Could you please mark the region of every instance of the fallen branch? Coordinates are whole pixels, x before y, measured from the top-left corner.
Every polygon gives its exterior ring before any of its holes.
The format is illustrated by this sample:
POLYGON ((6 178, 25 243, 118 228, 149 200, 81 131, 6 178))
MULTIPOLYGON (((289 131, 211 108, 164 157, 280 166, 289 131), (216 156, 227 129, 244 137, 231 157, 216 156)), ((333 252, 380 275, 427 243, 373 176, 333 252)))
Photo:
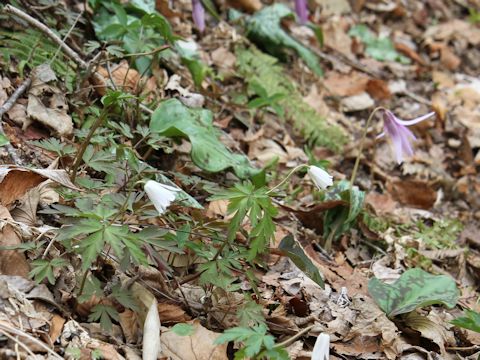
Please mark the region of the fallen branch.
MULTIPOLYGON (((4 114, 10 110, 16 102, 21 95, 28 89, 31 83, 31 78, 28 78, 18 87, 10 97, 0 108, 0 134, 5 136, 3 127, 3 123, 1 120, 4 114)), ((7 143, 5 146, 6 149, 11 158, 16 165, 22 165, 23 162, 17 154, 15 148, 10 144, 12 143, 7 143)))

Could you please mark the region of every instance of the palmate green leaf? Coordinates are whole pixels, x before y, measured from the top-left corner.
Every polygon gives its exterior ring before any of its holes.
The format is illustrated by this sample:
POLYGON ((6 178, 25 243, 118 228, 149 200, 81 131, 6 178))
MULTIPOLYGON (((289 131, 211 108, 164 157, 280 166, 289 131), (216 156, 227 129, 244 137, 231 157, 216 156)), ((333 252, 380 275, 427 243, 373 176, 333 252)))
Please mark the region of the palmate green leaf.
POLYGON ((293 16, 292 12, 286 5, 278 3, 264 8, 256 13, 247 20, 247 35, 249 39, 256 43, 261 47, 265 49, 272 55, 283 58, 285 48, 294 49, 316 75, 322 76, 323 72, 315 54, 294 39, 285 32, 281 26, 281 19, 288 16, 293 16))
POLYGON ((113 286, 111 296, 121 304, 121 305, 134 311, 138 311, 138 306, 135 300, 132 295, 132 292, 125 288, 117 284, 118 285, 113 286))
POLYGON ((158 134, 170 137, 185 137, 189 139, 192 145, 191 157, 195 165, 209 172, 219 172, 231 167, 239 178, 247 178, 259 172, 259 170, 254 168, 245 155, 233 153, 220 142, 220 131, 213 127, 213 116, 210 110, 202 109, 192 109, 185 106, 178 99, 171 99, 162 102, 152 115, 150 123, 150 129, 158 134))
POLYGON ((102 328, 107 331, 111 331, 112 327, 112 319, 119 321, 119 315, 116 309, 111 306, 99 304, 92 308, 91 314, 90 314, 88 319, 91 323, 99 320, 102 328))
POLYGON ((35 260, 31 262, 32 269, 28 275, 33 278, 38 283, 42 282, 46 277, 51 285, 55 285, 55 278, 53 272, 54 268, 66 266, 67 262, 63 259, 59 258, 56 258, 51 260, 41 259, 35 260))
POLYGON ((322 277, 318 269, 310 259, 305 253, 301 246, 296 242, 292 235, 288 235, 282 239, 279 245, 279 249, 283 251, 285 255, 289 257, 298 268, 302 271, 312 280, 324 289, 324 282, 322 277))
POLYGON ((265 252, 274 236, 275 230, 275 224, 272 218, 267 214, 263 214, 260 220, 252 230, 250 234, 250 244, 248 252, 247 260, 252 261, 259 254, 265 252))
POLYGON ((458 317, 450 322, 454 325, 480 333, 480 313, 479 313, 472 310, 466 309, 465 308, 464 313, 465 316, 461 317, 458 317))
POLYGON ((82 303, 89 300, 94 296, 100 298, 104 296, 103 290, 102 290, 100 281, 99 281, 95 276, 91 275, 87 277, 82 293, 78 298, 78 303, 82 303))
POLYGON ((236 352, 234 359, 254 358, 265 359, 263 358, 285 360, 289 359, 288 354, 285 350, 279 347, 275 347, 274 339, 272 335, 267 334, 267 327, 263 324, 262 324, 251 327, 236 327, 225 330, 224 333, 215 340, 215 344, 220 344, 232 341, 240 342, 243 343, 243 348, 236 352))
POLYGON ((449 308, 453 308, 456 304, 459 296, 459 292, 454 281, 450 276, 440 275, 433 275, 426 272, 419 268, 406 270, 396 282, 390 285, 382 282, 375 277, 370 280, 368 286, 369 293, 382 310, 390 317, 410 312, 417 308, 435 304, 442 304, 449 308))
POLYGON ((240 327, 250 327, 256 325, 265 324, 265 319, 263 313, 263 306, 253 301, 250 297, 246 296, 246 301, 242 307, 237 310, 237 314, 239 321, 240 327))
POLYGON ((77 252, 82 255, 82 270, 87 270, 100 254, 103 249, 105 241, 103 235, 103 231, 101 230, 91 234, 85 238, 81 240, 77 252))

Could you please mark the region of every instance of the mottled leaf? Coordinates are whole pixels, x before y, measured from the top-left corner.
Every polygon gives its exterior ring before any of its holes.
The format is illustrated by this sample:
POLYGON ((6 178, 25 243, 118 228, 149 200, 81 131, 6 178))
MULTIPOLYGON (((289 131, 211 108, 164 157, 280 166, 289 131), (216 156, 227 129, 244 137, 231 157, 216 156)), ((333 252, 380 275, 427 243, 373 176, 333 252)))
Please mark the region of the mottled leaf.
POLYGON ((390 317, 409 312, 417 308, 435 304, 442 304, 449 308, 453 308, 456 304, 459 296, 459 292, 454 281, 451 277, 444 275, 433 275, 426 272, 419 268, 408 269, 395 283, 390 285, 382 282, 375 277, 370 280, 368 286, 369 293, 382 310, 390 317))
POLYGON ((466 309, 465 308, 464 313, 465 316, 457 318, 451 321, 451 323, 459 327, 460 327, 474 331, 480 333, 480 313, 474 311, 472 310, 466 309))
POLYGON ((285 48, 294 49, 316 75, 322 76, 323 72, 316 55, 307 48, 299 43, 285 32, 281 26, 281 21, 283 17, 293 16, 292 11, 284 4, 274 4, 263 9, 254 14, 247 22, 247 35, 251 40, 259 45, 273 55, 281 58, 285 58, 285 48))

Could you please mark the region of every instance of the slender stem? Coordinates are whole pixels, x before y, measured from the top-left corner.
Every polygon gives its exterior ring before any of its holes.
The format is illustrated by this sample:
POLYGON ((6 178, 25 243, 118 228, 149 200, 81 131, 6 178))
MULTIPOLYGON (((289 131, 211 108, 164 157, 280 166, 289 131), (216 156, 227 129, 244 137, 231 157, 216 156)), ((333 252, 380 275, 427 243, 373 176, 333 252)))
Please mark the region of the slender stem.
POLYGON ((350 191, 352 190, 353 184, 356 178, 357 173, 364 146, 369 127, 370 127, 371 122, 376 112, 380 110, 386 110, 382 107, 378 107, 373 110, 368 119, 366 123, 360 144, 358 154, 355 162, 350 181, 350 191))
POLYGON ((315 325, 311 325, 306 328, 303 329, 299 332, 298 333, 282 342, 275 345, 274 348, 280 348, 288 345, 305 334, 307 333, 315 327, 315 325))
POLYGON ((89 273, 89 269, 86 269, 82 277, 81 283, 78 295, 77 294, 77 299, 82 295, 86 281, 88 273, 89 273))
POLYGON ((98 127, 102 124, 107 117, 109 107, 103 109, 102 113, 100 115, 92 126, 86 138, 83 142, 81 147, 78 153, 77 153, 75 161, 71 169, 71 179, 74 183, 76 178, 78 168, 83 160, 83 156, 90 141, 98 127))
POLYGON ((271 193, 275 190, 282 186, 286 181, 288 181, 291 176, 296 172, 302 168, 307 167, 310 165, 302 164, 300 165, 299 165, 290 171, 284 179, 278 184, 268 191, 267 190, 266 194, 270 194, 271 193))

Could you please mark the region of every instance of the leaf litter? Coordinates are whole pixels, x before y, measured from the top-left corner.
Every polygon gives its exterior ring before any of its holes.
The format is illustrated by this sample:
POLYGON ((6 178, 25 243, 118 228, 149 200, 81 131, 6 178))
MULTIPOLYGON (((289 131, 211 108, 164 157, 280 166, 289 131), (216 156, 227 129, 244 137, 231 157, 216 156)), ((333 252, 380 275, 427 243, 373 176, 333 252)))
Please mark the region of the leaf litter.
POLYGON ((3 133, 23 164, 2 147, 0 266, 0 340, 2 357, 144 359, 256 358, 281 359, 358 359, 477 358, 480 352, 478 292, 480 261, 478 233, 480 217, 479 141, 480 89, 478 81, 480 30, 473 2, 432 2, 320 1, 308 3, 308 20, 303 26, 296 18, 293 1, 271 5, 256 1, 203 2, 206 28, 192 23, 199 10, 188 2, 137 1, 73 2, 69 5, 46 1, 46 8, 24 6, 17 12, 5 7, 0 38, 7 40, 0 66, 0 105, 7 104, 15 89, 29 76, 33 84, 2 115, 3 133), (416 140, 401 164, 390 154, 388 140, 376 139, 382 128, 381 116, 366 120, 378 106, 408 120, 435 110, 436 118, 411 126, 416 140), (164 187, 179 189, 164 199, 160 193, 153 197, 163 206, 160 216, 142 189, 152 179, 164 187), (334 183, 316 188, 318 180, 307 170, 314 166, 333 175, 334 183), (38 23, 53 26, 64 38, 46 32, 38 23))

